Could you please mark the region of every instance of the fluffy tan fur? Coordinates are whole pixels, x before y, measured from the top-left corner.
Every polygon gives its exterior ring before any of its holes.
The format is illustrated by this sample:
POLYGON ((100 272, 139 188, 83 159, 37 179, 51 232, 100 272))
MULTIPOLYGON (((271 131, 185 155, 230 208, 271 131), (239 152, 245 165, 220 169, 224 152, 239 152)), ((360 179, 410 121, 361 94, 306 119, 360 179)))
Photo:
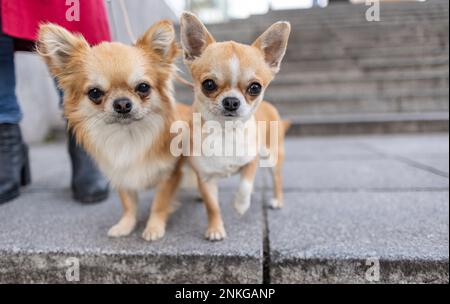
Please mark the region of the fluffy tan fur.
MULTIPOLYGON (((277 154, 277 162, 272 169, 274 177, 274 197, 272 201, 272 207, 279 208, 283 207, 282 175, 281 171, 284 158, 284 139, 289 123, 281 120, 279 113, 270 103, 263 101, 263 93, 279 70, 282 59, 285 53, 290 32, 290 25, 286 22, 276 22, 251 45, 245 45, 231 41, 225 42, 217 42, 202 23, 193 14, 185 12, 181 18, 181 41, 184 53, 184 60, 193 77, 195 89, 194 111, 202 115, 203 123, 210 120, 224 122, 231 119, 253 124, 260 122, 266 122, 267 126, 272 122, 279 122, 277 150, 268 152, 277 154), (231 96, 240 99, 240 105, 238 115, 234 118, 227 118, 221 105, 224 98, 231 96), (206 80, 213 80, 218 88, 209 92, 202 89, 202 83, 206 80), (256 96, 249 93, 248 88, 253 83, 259 83, 262 88, 262 93, 256 96)), ((249 208, 254 179, 259 160, 258 157, 240 157, 190 156, 189 161, 197 174, 199 187, 206 207, 209 221, 206 238, 210 240, 221 240, 227 236, 221 215, 218 197, 217 179, 232 174, 240 174, 241 182, 234 201, 234 207, 241 215, 249 208)), ((266 143, 270 143, 269 126, 267 128, 266 143)), ((255 145, 259 147, 262 138, 257 138, 255 145)), ((235 146, 244 145, 244 142, 235 142, 235 146)))
POLYGON ((137 191, 156 186, 156 193, 152 206, 152 211, 142 237, 147 240, 156 240, 164 235, 166 222, 171 209, 171 204, 181 178, 181 164, 183 160, 172 155, 169 148, 171 139, 170 126, 175 120, 188 119, 190 108, 174 102, 172 81, 175 71, 174 60, 178 53, 173 26, 170 21, 161 21, 150 28, 132 47, 119 43, 104 43, 91 47, 83 37, 75 35, 56 25, 46 23, 40 27, 38 42, 38 52, 44 59, 64 92, 64 110, 69 126, 75 133, 77 139, 97 162, 100 168, 119 192, 124 211, 121 220, 109 230, 109 235, 115 237, 127 235, 132 232, 136 224, 137 200, 137 191), (127 119, 118 118, 113 109, 113 102, 119 98, 127 98, 133 103, 133 111, 127 119), (100 100, 92 103, 87 94, 93 88, 98 88, 104 92, 100 100), (144 96, 138 93, 136 88, 141 82, 150 85, 150 93, 144 96))

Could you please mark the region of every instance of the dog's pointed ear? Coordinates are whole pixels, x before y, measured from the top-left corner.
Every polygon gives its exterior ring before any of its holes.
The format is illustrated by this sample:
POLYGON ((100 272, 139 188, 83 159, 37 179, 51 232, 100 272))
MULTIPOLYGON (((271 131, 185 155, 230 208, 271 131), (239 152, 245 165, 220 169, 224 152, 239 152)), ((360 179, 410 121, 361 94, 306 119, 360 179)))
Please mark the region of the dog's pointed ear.
POLYGON ((188 63, 192 62, 193 60, 201 55, 208 45, 215 42, 214 38, 208 31, 201 21, 193 14, 188 12, 184 12, 181 16, 180 21, 180 30, 181 44, 183 49, 185 62, 188 63))
POLYGON ((137 46, 145 49, 149 49, 153 52, 161 57, 164 61, 168 62, 172 62, 176 57, 178 53, 178 48, 176 43, 176 39, 175 30, 173 25, 171 21, 167 20, 163 20, 156 23, 152 26, 137 40, 136 45, 137 46))
POLYGON ((274 74, 278 72, 280 68, 281 62, 286 52, 289 37, 291 29, 290 23, 282 21, 274 24, 261 35, 261 36, 251 45, 261 50, 264 56, 266 62, 269 66, 274 74))
POLYGON ((90 47, 88 43, 82 36, 73 34, 62 27, 51 23, 49 23, 40 25, 37 42, 36 50, 39 55, 44 58, 52 74, 56 76, 67 70, 67 66, 73 56, 82 52, 89 50, 90 47))

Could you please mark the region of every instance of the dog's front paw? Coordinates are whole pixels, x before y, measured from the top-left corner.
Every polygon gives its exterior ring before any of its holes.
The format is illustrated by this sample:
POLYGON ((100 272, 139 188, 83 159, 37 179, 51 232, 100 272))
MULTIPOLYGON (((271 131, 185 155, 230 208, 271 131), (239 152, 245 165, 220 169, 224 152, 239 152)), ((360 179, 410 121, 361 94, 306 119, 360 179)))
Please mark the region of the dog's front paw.
POLYGON ((136 224, 136 220, 131 218, 127 218, 123 217, 117 224, 110 228, 108 232, 108 236, 113 237, 120 237, 129 235, 134 229, 136 224))
POLYGON ((233 205, 238 214, 241 215, 245 214, 248 209, 249 209, 251 202, 251 194, 249 193, 245 193, 237 192, 235 198, 234 203, 233 205))
POLYGON ((148 225, 145 229, 142 235, 143 239, 144 239, 147 241, 155 241, 161 239, 165 234, 165 229, 164 225, 148 225))
POLYGON ((225 229, 223 225, 215 225, 217 226, 212 226, 208 228, 205 234, 205 238, 211 241, 220 241, 226 238, 226 233, 225 229))
POLYGON ((277 198, 272 198, 270 203, 270 207, 274 209, 281 209, 283 206, 283 201, 281 200, 275 199, 277 198))

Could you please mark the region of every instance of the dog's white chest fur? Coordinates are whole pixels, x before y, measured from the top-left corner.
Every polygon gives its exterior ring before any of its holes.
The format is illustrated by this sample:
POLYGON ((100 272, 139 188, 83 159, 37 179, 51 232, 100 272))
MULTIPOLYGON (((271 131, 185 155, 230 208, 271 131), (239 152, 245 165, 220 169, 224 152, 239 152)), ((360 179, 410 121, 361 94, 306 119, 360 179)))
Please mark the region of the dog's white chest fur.
MULTIPOLYGON (((121 189, 140 190, 144 190, 154 186, 170 173, 173 169, 175 163, 156 159, 152 159, 151 161, 144 161, 140 157, 141 161, 124 162, 116 161, 110 161, 114 159, 120 159, 121 156, 117 157, 118 155, 111 155, 110 160, 104 162, 100 161, 99 164, 101 169, 110 180, 112 185, 116 188, 121 189)), ((121 151, 117 154, 125 156, 124 151, 121 151)))
POLYGON ((155 185, 165 176, 169 175, 175 164, 175 158, 171 161, 161 159, 159 160, 154 157, 150 159, 147 154, 151 152, 151 147, 160 131, 162 124, 157 120, 146 120, 127 125, 116 124, 97 126, 88 131, 97 152, 93 154, 100 168, 115 188, 133 190, 143 190, 155 185))
MULTIPOLYGON (((201 156, 196 156, 192 157, 193 164, 203 179, 220 178, 227 177, 237 173, 241 168, 255 159, 256 154, 251 151, 257 151, 257 139, 255 134, 248 136, 239 136, 238 132, 242 132, 242 130, 238 131, 235 129, 227 130, 223 129, 222 132, 218 133, 209 134, 207 140, 211 142, 222 142, 222 155, 205 155, 203 152, 201 156), (230 154, 226 154, 226 149, 229 149, 230 147, 234 147, 234 153, 230 154), (236 151, 241 151, 240 153, 236 151)), ((253 117, 251 120, 246 123, 244 132, 248 130, 249 126, 256 128, 256 122, 253 117)), ((202 138, 204 144, 205 138, 202 138)))

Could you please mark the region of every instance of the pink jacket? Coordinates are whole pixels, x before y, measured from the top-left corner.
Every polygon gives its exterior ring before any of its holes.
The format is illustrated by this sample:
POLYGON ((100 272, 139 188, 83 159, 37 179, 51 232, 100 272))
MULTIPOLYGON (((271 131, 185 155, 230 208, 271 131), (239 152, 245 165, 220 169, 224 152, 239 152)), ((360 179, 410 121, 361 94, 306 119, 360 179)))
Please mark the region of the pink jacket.
POLYGON ((49 22, 55 23, 62 26, 71 31, 81 33, 92 46, 103 41, 111 41, 111 36, 109 26, 107 13, 104 0, 10 0, 0 0, 0 9, 2 28, 2 32, 15 38, 32 41, 36 40, 38 27, 40 23, 49 22), (70 10, 79 2, 79 21, 74 20, 70 21, 66 16, 72 17, 77 15, 70 10))

